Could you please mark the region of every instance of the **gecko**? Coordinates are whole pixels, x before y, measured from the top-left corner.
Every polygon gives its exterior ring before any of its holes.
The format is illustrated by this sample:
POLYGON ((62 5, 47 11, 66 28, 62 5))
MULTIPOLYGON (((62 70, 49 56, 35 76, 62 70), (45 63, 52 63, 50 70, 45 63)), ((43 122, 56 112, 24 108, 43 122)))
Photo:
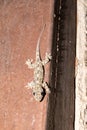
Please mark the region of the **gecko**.
POLYGON ((34 69, 34 77, 33 81, 29 82, 26 87, 29 89, 31 88, 32 89, 32 93, 34 97, 35 100, 39 102, 41 102, 43 99, 46 93, 50 93, 50 90, 48 86, 48 83, 44 81, 45 70, 44 68, 45 64, 47 64, 52 58, 51 54, 46 53, 45 58, 46 59, 42 60, 40 50, 40 40, 43 32, 46 25, 44 25, 42 30, 40 34, 37 42, 36 53, 36 58, 34 63, 33 64, 33 59, 28 59, 26 62, 26 63, 28 66, 29 67, 27 68, 34 69))

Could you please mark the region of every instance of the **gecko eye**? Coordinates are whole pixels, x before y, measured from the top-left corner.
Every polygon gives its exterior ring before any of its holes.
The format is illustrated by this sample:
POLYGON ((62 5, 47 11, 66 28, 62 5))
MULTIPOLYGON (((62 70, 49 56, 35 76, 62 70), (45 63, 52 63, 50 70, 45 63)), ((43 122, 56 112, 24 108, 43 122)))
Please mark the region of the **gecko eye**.
POLYGON ((35 95, 35 92, 33 92, 33 95, 35 95))
POLYGON ((45 94, 43 93, 45 92, 41 92, 41 95, 45 94))
POLYGON ((41 93, 42 96, 44 97, 46 93, 44 87, 41 93))

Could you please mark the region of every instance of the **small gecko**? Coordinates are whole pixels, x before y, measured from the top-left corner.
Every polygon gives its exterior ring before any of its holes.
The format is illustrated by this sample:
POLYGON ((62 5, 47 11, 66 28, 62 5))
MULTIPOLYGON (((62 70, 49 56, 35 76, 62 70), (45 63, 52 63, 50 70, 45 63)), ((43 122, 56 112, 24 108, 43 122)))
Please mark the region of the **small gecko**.
POLYGON ((44 60, 41 59, 40 50, 40 40, 45 27, 45 25, 44 25, 39 37, 37 42, 36 53, 36 59, 34 63, 33 64, 33 60, 32 59, 28 59, 26 62, 26 63, 28 66, 28 68, 34 69, 34 80, 29 83, 28 83, 26 87, 29 89, 31 88, 33 92, 33 95, 36 101, 41 102, 43 99, 46 93, 50 93, 50 90, 48 86, 47 82, 44 81, 44 65, 48 63, 51 59, 52 58, 50 53, 48 54, 47 52, 44 60))

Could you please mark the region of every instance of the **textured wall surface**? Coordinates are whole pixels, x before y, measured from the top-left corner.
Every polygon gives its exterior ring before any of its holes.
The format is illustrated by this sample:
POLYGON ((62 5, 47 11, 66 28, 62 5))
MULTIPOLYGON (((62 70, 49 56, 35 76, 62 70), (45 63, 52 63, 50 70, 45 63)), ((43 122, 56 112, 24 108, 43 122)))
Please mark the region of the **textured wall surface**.
MULTIPOLYGON (((38 37, 44 24, 46 24, 46 27, 41 40, 41 52, 43 59, 45 55, 45 51, 46 51, 50 52, 51 44, 52 23, 53 11, 53 1, 51 0, 43 0, 45 1, 39 0, 6 0, 2 1, 2 0, 0 2, 0 129, 3 130, 44 130, 45 128, 46 113, 47 107, 47 96, 44 97, 46 98, 42 101, 44 102, 39 103, 35 101, 32 95, 32 90, 27 90, 29 89, 25 88, 26 84, 33 79, 33 71, 29 69, 28 68, 25 64, 25 63, 28 58, 32 58, 35 59, 35 50, 38 37)), ((49 78, 49 72, 48 74, 46 70, 46 80, 50 79, 49 78)), ((49 66, 46 66, 47 70, 49 66)))
POLYGON ((76 53, 76 64, 77 62, 76 67, 76 91, 75 108, 75 130, 87 130, 87 1, 85 0, 77 0, 77 36, 76 53))
POLYGON ((52 73, 51 79, 50 83, 53 91, 52 92, 49 97, 48 113, 48 117, 46 130, 74 130, 74 124, 75 118, 74 120, 75 98, 75 57, 76 49, 75 51, 76 45, 76 4, 76 0, 56 0, 55 4, 55 8, 54 12, 56 17, 55 16, 54 23, 53 38, 52 51, 52 55, 53 59, 51 63, 52 73))

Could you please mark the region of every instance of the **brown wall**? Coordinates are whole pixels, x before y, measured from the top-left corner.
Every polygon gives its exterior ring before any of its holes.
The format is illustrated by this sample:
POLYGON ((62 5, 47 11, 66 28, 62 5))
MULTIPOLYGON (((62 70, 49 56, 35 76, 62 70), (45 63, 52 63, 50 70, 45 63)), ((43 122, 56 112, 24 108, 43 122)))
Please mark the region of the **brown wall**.
MULTIPOLYGON (((48 97, 46 95, 44 99, 41 103, 36 102, 33 97, 32 94, 32 90, 27 90, 29 89, 25 88, 26 84, 33 79, 33 71, 29 69, 25 63, 28 58, 32 58, 35 59, 35 50, 38 37, 42 28, 45 23, 46 27, 41 40, 41 52, 43 59, 46 51, 50 52, 51 42, 52 25, 53 9, 53 1, 51 0, 43 0, 45 1, 39 0, 8 0, 6 1, 0 1, 0 129, 3 130, 43 130, 45 129, 45 125, 46 115, 48 97)), ((48 81, 49 75, 46 70, 46 72, 46 78, 48 81)), ((47 70, 49 66, 46 66, 46 69, 47 70)))

